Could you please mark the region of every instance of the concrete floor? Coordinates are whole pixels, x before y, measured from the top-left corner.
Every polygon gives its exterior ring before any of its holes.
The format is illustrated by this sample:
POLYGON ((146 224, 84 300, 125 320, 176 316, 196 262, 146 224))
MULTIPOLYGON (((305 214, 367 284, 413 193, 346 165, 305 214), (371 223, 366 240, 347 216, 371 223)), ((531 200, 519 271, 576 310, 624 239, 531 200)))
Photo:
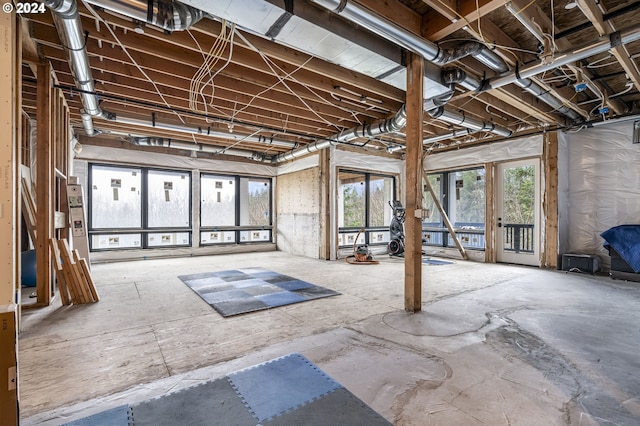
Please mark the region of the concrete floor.
POLYGON ((92 272, 102 300, 94 305, 60 307, 59 302, 45 309, 24 312, 19 344, 20 390, 23 425, 59 424, 126 403, 134 403, 194 385, 291 352, 300 352, 395 425, 639 425, 640 417, 640 285, 608 278, 532 268, 458 261, 453 264, 423 267, 423 312, 414 315, 403 311, 403 261, 378 255, 381 265, 348 265, 342 261, 327 262, 272 252, 140 261, 93 265, 92 272), (263 267, 336 290, 342 295, 224 319, 178 279, 178 275, 252 266, 263 267))

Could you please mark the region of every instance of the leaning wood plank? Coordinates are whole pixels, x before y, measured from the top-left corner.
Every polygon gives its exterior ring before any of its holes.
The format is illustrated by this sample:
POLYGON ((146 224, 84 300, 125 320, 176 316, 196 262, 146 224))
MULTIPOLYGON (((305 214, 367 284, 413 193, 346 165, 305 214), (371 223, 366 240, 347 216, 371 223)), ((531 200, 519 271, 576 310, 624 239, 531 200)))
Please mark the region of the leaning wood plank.
POLYGON ((468 256, 465 249, 461 244, 446 213, 443 208, 431 185, 426 173, 423 168, 423 180, 433 199, 436 205, 451 236, 463 259, 467 260, 468 256))
POLYGON ((24 177, 23 177, 21 181, 22 189, 22 210, 24 219, 27 226, 27 230, 30 237, 34 245, 36 244, 36 219, 37 217, 34 203, 30 193, 28 183, 24 177))
POLYGON ((61 240, 57 240, 55 252, 57 258, 61 259, 61 266, 63 275, 69 291, 71 302, 74 304, 79 304, 83 303, 82 298, 82 293, 78 287, 76 282, 72 273, 71 267, 66 265, 70 262, 62 254, 62 249, 63 245, 61 240))
POLYGON ((67 305, 71 304, 71 302, 67 287, 62 265, 60 261, 59 251, 57 246, 57 242, 55 238, 49 240, 50 245, 53 255, 53 259, 54 267, 56 274, 56 279, 58 286, 58 290, 63 305, 67 305))
POLYGON ((73 251, 74 259, 76 263, 80 268, 90 295, 93 302, 99 302, 99 296, 96 289, 90 273, 86 259, 80 257, 78 250, 77 249, 73 251))
POLYGON ((69 271, 78 291, 79 289, 79 303, 88 303, 91 299, 87 289, 84 283, 79 269, 73 260, 71 252, 68 241, 65 239, 61 239, 63 240, 59 240, 60 251, 61 251, 63 262, 63 266, 67 265, 66 266, 69 271))

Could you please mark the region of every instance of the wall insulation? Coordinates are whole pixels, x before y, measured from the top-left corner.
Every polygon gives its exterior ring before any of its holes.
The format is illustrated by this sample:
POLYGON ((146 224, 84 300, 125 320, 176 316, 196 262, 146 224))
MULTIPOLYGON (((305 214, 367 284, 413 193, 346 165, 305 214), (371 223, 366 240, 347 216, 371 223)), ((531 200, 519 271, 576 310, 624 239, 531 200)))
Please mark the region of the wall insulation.
POLYGON ((429 155, 425 158, 424 165, 425 170, 429 171, 462 168, 478 165, 482 165, 489 162, 500 162, 542 156, 542 143, 543 139, 542 135, 535 135, 533 136, 501 142, 455 150, 429 155))
POLYGON ((633 120, 584 130, 576 133, 559 133, 560 157, 569 168, 568 175, 560 174, 561 178, 568 179, 568 182, 558 182, 567 191, 561 202, 566 205, 561 210, 561 223, 567 223, 569 228, 568 235, 564 235, 564 252, 601 255, 605 268, 609 268, 609 259, 607 251, 603 247, 604 241, 599 235, 613 226, 625 224, 640 224, 640 174, 637 169, 640 164, 640 144, 632 144, 633 128, 633 120))

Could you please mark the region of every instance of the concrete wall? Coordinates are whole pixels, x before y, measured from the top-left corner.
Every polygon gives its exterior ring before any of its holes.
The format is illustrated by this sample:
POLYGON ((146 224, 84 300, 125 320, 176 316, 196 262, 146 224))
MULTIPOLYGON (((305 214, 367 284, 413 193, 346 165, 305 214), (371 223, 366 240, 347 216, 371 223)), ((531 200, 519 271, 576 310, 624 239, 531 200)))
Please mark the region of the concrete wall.
POLYGON ((320 233, 321 227, 320 186, 320 170, 318 166, 277 176, 275 203, 277 212, 276 216, 277 230, 277 248, 283 252, 315 258, 319 258, 321 237, 320 233))

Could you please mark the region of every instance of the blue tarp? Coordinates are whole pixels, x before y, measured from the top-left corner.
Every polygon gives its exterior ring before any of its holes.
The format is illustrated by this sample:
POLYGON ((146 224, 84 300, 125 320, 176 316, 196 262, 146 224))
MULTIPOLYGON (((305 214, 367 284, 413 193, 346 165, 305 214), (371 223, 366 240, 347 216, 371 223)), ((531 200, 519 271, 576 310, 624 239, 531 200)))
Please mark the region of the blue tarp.
POLYGON ((620 256, 636 273, 640 273, 640 225, 621 225, 609 229, 601 234, 601 237, 608 243, 604 246, 608 245, 612 247, 620 256))

